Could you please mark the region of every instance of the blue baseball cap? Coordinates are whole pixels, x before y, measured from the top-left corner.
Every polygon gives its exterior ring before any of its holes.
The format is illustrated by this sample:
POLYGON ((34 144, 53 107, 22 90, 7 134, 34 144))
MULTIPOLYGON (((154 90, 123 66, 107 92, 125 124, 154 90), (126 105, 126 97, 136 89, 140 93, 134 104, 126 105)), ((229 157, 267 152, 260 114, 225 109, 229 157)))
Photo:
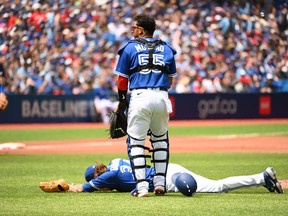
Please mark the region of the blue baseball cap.
POLYGON ((94 180, 94 173, 97 165, 92 165, 88 167, 85 172, 85 180, 88 182, 92 180, 93 178, 94 180))

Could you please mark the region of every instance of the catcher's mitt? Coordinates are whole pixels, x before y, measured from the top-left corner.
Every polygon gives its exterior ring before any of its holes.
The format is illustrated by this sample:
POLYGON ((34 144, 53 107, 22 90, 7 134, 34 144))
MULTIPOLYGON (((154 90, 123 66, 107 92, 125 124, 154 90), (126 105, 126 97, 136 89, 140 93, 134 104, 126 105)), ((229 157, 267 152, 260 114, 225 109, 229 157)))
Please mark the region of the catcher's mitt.
POLYGON ((59 180, 54 180, 47 182, 40 182, 39 186, 41 190, 43 190, 45 192, 64 192, 69 190, 69 185, 62 179, 57 179, 59 180))
POLYGON ((116 111, 111 111, 109 115, 109 123, 110 121, 109 134, 110 138, 114 139, 123 137, 127 135, 127 119, 126 115, 122 112, 116 111))
POLYGON ((4 111, 3 112, 7 109, 8 105, 8 101, 6 95, 5 94, 0 92, 0 111, 4 111))

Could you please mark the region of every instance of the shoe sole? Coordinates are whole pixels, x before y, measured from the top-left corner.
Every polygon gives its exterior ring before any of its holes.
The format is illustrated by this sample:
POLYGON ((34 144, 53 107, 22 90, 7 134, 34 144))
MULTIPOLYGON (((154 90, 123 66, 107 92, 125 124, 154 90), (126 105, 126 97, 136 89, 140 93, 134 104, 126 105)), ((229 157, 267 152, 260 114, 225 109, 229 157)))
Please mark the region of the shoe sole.
POLYGON ((276 177, 276 171, 274 171, 272 167, 270 167, 266 169, 266 171, 270 177, 274 180, 276 180, 276 183, 274 183, 275 187, 273 188, 279 193, 284 193, 283 189, 281 185, 278 181, 276 177))
POLYGON ((275 188, 278 193, 284 193, 284 191, 280 183, 277 181, 275 185, 277 187, 275 188))
POLYGON ((160 190, 155 190, 154 193, 156 196, 162 196, 166 193, 164 191, 160 190))
POLYGON ((164 187, 160 186, 162 187, 158 186, 156 186, 155 191, 154 189, 154 194, 157 196, 163 196, 165 194, 165 190, 164 187))

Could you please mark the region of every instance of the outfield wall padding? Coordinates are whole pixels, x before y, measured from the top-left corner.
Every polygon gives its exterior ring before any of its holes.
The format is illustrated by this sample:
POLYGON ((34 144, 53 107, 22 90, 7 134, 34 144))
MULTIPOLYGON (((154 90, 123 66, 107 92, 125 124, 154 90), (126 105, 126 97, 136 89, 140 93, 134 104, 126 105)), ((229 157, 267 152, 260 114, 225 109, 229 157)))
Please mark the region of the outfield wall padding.
MULTIPOLYGON (((252 94, 170 94, 170 98, 172 102, 173 112, 170 116, 171 120, 215 119, 230 119, 253 118, 288 118, 288 93, 262 94, 252 94)), ((93 95, 63 95, 59 96, 47 95, 8 95, 9 101, 9 106, 6 112, 0 112, 0 123, 30 123, 85 122, 97 122, 101 121, 100 115, 96 113, 93 95)))

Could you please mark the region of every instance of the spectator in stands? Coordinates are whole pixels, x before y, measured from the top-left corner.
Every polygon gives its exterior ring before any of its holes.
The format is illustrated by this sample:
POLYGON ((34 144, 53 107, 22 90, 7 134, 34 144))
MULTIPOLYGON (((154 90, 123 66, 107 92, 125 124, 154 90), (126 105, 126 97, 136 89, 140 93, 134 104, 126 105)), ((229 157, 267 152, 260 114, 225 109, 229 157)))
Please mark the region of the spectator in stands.
POLYGON ((154 34, 159 38, 173 45, 179 54, 176 58, 176 63, 180 78, 176 78, 170 91, 176 93, 239 92, 275 92, 288 91, 287 65, 288 47, 288 5, 286 0, 268 1, 257 0, 253 1, 217 1, 213 0, 183 1, 133 1, 127 2, 118 0, 108 1, 99 1, 89 0, 85 1, 51 0, 27 1, 3 0, 0 9, 0 55, 5 57, 4 65, 7 71, 6 84, 6 93, 35 94, 80 94, 92 92, 97 86, 97 81, 102 75, 107 76, 107 80, 113 80, 112 73, 115 66, 117 50, 128 41, 131 35, 130 29, 131 17, 144 10, 153 16, 157 17, 159 29, 154 34), (267 79, 267 74, 271 74, 272 78, 267 79), (239 73, 244 70, 245 76, 239 73))
POLYGON ((99 79, 99 86, 95 89, 93 93, 95 98, 94 101, 95 108, 97 113, 100 114, 102 121, 107 124, 109 123, 109 112, 113 110, 114 111, 117 109, 118 105, 118 98, 114 96, 118 95, 113 90, 111 82, 107 81, 105 76, 101 76, 99 79))

